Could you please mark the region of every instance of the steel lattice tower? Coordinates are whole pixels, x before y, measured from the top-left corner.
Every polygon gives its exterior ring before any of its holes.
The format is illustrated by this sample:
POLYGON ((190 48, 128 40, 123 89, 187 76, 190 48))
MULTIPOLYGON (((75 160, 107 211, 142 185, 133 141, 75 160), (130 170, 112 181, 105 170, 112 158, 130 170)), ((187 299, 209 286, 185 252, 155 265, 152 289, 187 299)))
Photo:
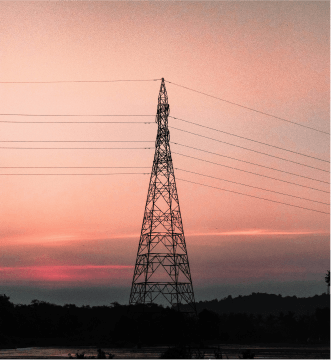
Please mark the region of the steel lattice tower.
POLYGON ((156 120, 158 129, 155 146, 155 152, 141 232, 130 297, 130 304, 149 304, 154 302, 157 297, 165 297, 169 304, 180 310, 182 304, 188 304, 191 312, 196 313, 195 301, 181 215, 169 142, 170 138, 168 127, 169 104, 164 79, 162 79, 158 100, 156 120))

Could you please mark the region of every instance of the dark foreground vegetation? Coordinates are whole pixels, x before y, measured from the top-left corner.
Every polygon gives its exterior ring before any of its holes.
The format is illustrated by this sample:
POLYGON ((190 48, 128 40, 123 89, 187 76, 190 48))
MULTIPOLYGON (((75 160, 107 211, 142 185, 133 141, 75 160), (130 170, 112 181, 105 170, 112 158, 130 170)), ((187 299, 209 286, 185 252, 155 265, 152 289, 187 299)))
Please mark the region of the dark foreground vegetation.
POLYGON ((172 309, 154 305, 149 307, 121 305, 114 303, 109 306, 86 306, 78 307, 72 304, 61 306, 34 299, 29 305, 13 304, 6 295, 0 295, 0 348, 9 348, 35 346, 92 346, 112 348, 118 347, 166 345, 177 346, 177 349, 187 349, 191 345, 202 348, 214 343, 233 344, 269 344, 273 343, 328 344, 330 337, 330 310, 329 295, 325 294, 307 298, 285 297, 258 293, 248 296, 201 302, 197 303, 198 317, 178 312, 172 309))

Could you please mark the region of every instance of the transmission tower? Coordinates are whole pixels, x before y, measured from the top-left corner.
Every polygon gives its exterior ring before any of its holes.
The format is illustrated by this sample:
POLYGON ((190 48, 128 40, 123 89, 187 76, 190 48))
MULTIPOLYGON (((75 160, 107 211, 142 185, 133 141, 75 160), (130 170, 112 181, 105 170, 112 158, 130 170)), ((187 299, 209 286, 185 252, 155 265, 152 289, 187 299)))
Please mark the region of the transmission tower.
POLYGON ((149 304, 154 303, 156 299, 164 297, 171 306, 181 310, 182 306, 187 304, 190 311, 196 313, 195 301, 191 276, 183 228, 170 148, 170 137, 168 126, 169 104, 163 77, 158 98, 156 121, 158 125, 158 129, 155 146, 155 152, 141 232, 133 279, 130 297, 130 304, 149 304))

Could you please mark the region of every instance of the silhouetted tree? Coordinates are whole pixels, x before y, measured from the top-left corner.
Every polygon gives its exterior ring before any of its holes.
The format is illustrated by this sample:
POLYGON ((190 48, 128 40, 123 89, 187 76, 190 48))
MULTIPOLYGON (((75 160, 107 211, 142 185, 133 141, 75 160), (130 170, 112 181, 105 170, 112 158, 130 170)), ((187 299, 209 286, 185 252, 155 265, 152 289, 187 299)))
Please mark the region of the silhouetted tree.
POLYGON ((17 326, 16 319, 14 311, 14 305, 10 301, 8 296, 4 295, 0 295, 0 325, 1 323, 0 330, 0 349, 5 348, 16 348, 15 340, 11 337, 16 334, 15 333, 17 326))
POLYGON ((325 281, 327 284, 328 294, 330 294, 330 272, 331 271, 327 270, 327 273, 325 277, 325 281))

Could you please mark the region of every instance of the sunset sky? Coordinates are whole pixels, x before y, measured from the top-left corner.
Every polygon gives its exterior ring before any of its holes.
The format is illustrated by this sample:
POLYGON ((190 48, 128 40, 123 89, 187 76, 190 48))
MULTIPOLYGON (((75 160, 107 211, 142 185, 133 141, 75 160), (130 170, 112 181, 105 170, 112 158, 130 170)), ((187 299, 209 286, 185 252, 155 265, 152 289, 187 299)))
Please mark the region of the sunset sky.
POLYGON ((329 165, 330 153, 330 87, 330 4, 326 1, 189 2, 27 1, 1 1, 0 10, 0 293, 5 293, 15 302, 29 302, 34 298, 58 303, 107 304, 113 301, 128 302, 153 157, 157 126, 154 121, 161 78, 165 78, 170 107, 169 123, 172 154, 193 282, 197 301, 261 291, 286 295, 310 296, 326 292, 324 276, 330 265, 329 165), (77 117, 20 116, 7 114, 81 115, 77 117), (146 115, 138 117, 87 117, 83 115, 146 115), (289 121, 284 121, 228 103, 239 104, 289 121), (227 101, 222 101, 175 85, 181 85, 227 101), (151 81, 103 82, 107 80, 147 80, 151 81), (175 119, 177 118, 221 131, 216 131, 175 119), (30 149, 35 148, 86 148, 82 149, 30 149), (22 167, 68 167, 64 168, 26 168, 22 167), (31 175, 27 174, 72 174, 68 175, 31 175), (63 82, 89 80, 101 82, 63 82), (190 183, 183 180, 204 184, 211 187, 190 183), (112 121, 133 123, 102 123, 112 121), (59 123, 30 123, 51 121, 59 123), (66 121, 91 123, 64 123, 66 121))

